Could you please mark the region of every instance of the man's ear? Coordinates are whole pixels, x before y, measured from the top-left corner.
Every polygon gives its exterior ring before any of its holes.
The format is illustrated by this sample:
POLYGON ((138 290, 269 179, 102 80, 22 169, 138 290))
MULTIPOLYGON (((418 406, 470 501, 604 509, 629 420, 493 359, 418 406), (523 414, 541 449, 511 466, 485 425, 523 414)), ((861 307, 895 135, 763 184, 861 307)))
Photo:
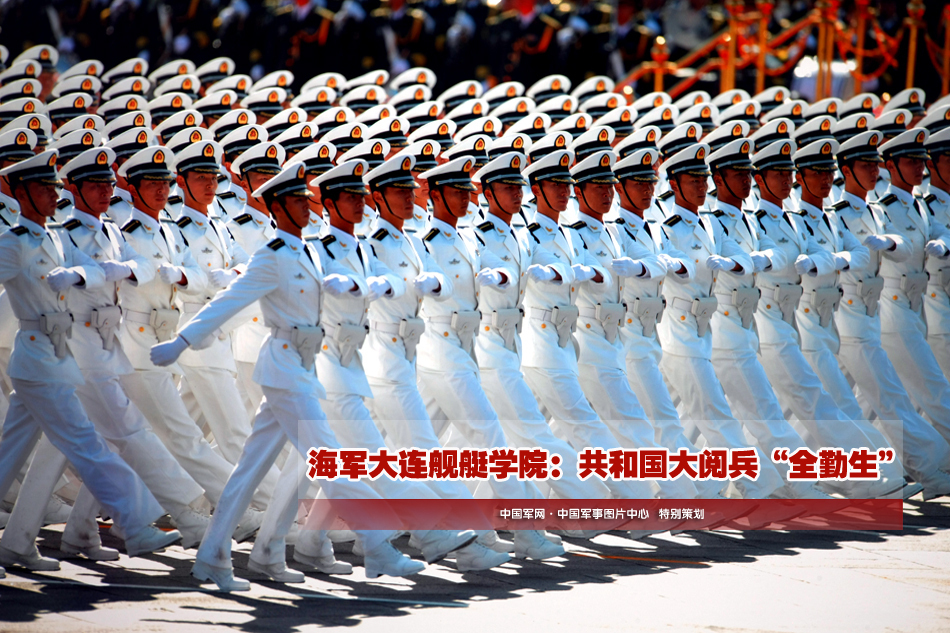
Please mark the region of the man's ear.
POLYGON ((671 189, 674 193, 674 195, 681 195, 678 179, 673 177, 668 180, 671 189))

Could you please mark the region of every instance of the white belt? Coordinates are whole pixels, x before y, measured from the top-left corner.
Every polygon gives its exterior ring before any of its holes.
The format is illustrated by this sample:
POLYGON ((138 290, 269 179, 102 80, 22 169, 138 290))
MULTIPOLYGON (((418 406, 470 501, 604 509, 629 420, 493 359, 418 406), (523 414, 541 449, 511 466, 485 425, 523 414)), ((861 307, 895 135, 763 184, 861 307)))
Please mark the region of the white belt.
POLYGON ((884 288, 892 288, 901 289, 902 278, 884 277, 884 288))
POLYGON ((293 328, 285 328, 271 327, 272 337, 278 339, 292 342, 293 338, 293 328))
POLYGON ((553 311, 539 308, 527 308, 526 312, 529 317, 530 318, 542 321, 551 321, 553 317, 553 311))
POLYGON ((590 319, 597 319, 597 312, 596 308, 586 307, 578 307, 579 312, 579 316, 590 319))
POLYGON ((683 299, 678 297, 673 297, 670 303, 671 307, 684 311, 688 313, 691 313, 693 302, 692 300, 683 299))
POLYGON ((400 323, 391 323, 387 322, 371 321, 370 324, 371 330, 378 331, 383 333, 399 335, 400 331, 400 323))
POLYGON ((150 324, 151 320, 151 313, 149 313, 132 310, 123 310, 123 316, 124 320, 131 322, 143 324, 150 324))
POLYGON ((435 316, 425 317, 424 320, 433 322, 434 323, 442 323, 451 324, 452 320, 452 315, 448 315, 444 316, 435 316))
POLYGON ((732 293, 720 293, 716 292, 715 295, 720 306, 731 307, 736 307, 732 300, 732 293))

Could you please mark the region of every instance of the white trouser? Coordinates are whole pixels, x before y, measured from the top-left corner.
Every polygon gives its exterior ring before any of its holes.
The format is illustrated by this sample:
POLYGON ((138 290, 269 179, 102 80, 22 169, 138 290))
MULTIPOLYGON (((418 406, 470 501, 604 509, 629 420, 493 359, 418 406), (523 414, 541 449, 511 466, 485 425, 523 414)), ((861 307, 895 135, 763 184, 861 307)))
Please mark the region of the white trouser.
MULTIPOLYGON (((110 451, 83 409, 73 385, 22 380, 13 378, 14 391, 0 442, 0 492, 5 493, 40 437, 45 432, 53 446, 63 453, 93 494, 126 537, 133 536, 165 513, 136 473, 116 454, 110 451)), ((20 494, 17 505, 45 504, 61 473, 57 472, 40 502, 33 496, 20 494)))
MULTIPOLYGON (((374 397, 364 402, 370 410, 372 418, 386 433, 385 441, 390 450, 398 451, 405 448, 435 449, 441 446, 416 384, 408 384, 376 380, 368 378, 374 397)), ((429 480, 425 483, 442 499, 470 499, 473 495, 463 480, 429 480)))
POLYGON ((256 363, 250 362, 235 361, 237 372, 237 383, 242 396, 242 401, 248 414, 247 420, 253 420, 263 398, 263 392, 258 384, 253 379, 253 375, 256 363))
POLYGON ((540 484, 546 484, 562 499, 602 499, 610 497, 610 491, 603 482, 593 477, 583 481, 578 478, 577 453, 568 443, 555 436, 540 409, 521 371, 512 369, 481 368, 480 373, 481 383, 488 398, 498 415, 511 447, 541 448, 552 454, 560 455, 561 461, 559 468, 562 474, 559 480, 550 479, 540 484))
MULTIPOLYGON (((660 447, 655 440, 656 432, 647 420, 646 415, 629 385, 629 381, 622 369, 587 365, 579 365, 579 379, 582 389, 598 415, 604 422, 622 448, 631 449, 654 448, 660 447)), ((685 499, 695 499, 698 493, 695 485, 687 477, 680 477, 669 481, 656 481, 660 498, 685 499)))
MULTIPOLYGON (((205 491, 206 496, 214 504, 218 503, 226 483, 234 466, 211 447, 185 407, 169 372, 161 371, 148 371, 138 370, 131 374, 120 376, 120 382, 125 392, 147 419, 152 429, 186 471, 205 491)), ((253 498, 255 506, 261 509, 265 508, 270 496, 260 490, 253 498)))
POLYGON ((879 418, 874 422, 881 430, 891 446, 901 455, 904 468, 920 484, 926 486, 929 476, 939 469, 950 470, 950 447, 937 430, 918 414, 906 391, 889 357, 877 340, 842 337, 838 358, 879 418))
MULTIPOLYGON (((533 367, 523 367, 525 378, 536 399, 551 415, 558 436, 564 438, 579 453, 588 448, 600 448, 606 451, 623 447, 591 406, 586 397, 576 374, 569 370, 555 371, 533 367)), ((610 479, 604 481, 615 498, 638 499, 653 498, 657 491, 652 482, 635 480, 617 481, 610 479)))
MULTIPOLYGON (((198 559, 212 566, 223 568, 231 568, 231 537, 260 483, 270 471, 285 442, 289 439, 305 462, 310 447, 340 448, 316 397, 311 394, 264 387, 264 399, 255 419, 252 431, 227 485, 197 554, 198 559)), ((338 479, 333 481, 317 480, 328 499, 380 499, 379 495, 363 482, 338 479)), ((372 549, 383 542, 393 532, 381 530, 355 530, 366 551, 372 549)), ((278 528, 290 525, 296 512, 296 504, 288 504, 290 517, 282 516, 277 522, 278 528)), ((283 547, 278 545, 275 550, 283 554, 283 547)), ((296 460, 288 459, 288 465, 296 460)))
MULTIPOLYGON (((432 418, 433 410, 440 409, 473 447, 490 449, 509 446, 498 417, 481 386, 477 372, 471 371, 450 372, 425 370, 420 368, 417 372, 420 393, 432 418)), ((544 497, 533 483, 509 477, 502 481, 490 475, 489 483, 495 495, 500 498, 511 499, 538 499, 544 497)))
MULTIPOLYGON (((897 333, 886 333, 882 335, 882 345, 913 402, 923 411, 933 425, 946 441, 950 443, 950 385, 938 363, 925 337, 925 328, 920 318, 915 317, 911 319, 904 319, 906 327, 897 333)), ((885 307, 892 307, 885 303, 885 307)))
MULTIPOLYGON (((305 460, 289 457, 282 470, 277 489, 268 507, 251 555, 256 562, 267 564, 276 564, 284 560, 285 538, 297 514, 298 500, 306 497, 299 496, 301 489, 308 481, 306 477, 307 464, 305 460)), ((327 399, 319 401, 338 444, 347 449, 359 448, 366 449, 372 453, 387 447, 360 395, 352 394, 329 393, 327 399)), ((394 480, 385 475, 373 480, 364 477, 364 482, 385 499, 436 499, 440 497, 422 481, 406 480, 394 480)), ((296 547, 306 554, 320 551, 322 536, 318 530, 304 529, 299 534, 296 547)))
MULTIPOLYGON (((151 430, 142 414, 126 396, 117 377, 97 377, 86 375, 86 383, 77 387, 77 394, 84 409, 105 441, 139 476, 162 507, 175 517, 202 496, 204 491, 183 469, 151 430)), ((36 500, 48 498, 66 465, 66 459, 44 435, 23 486, 30 498, 34 500, 27 511, 11 517, 1 545, 22 554, 30 552, 41 527, 46 508, 36 500)), ((84 484, 70 513, 65 532, 72 544, 98 544, 98 526, 96 520, 99 507, 84 484)))
POLYGON ((927 340, 929 344, 937 362, 946 378, 950 379, 950 334, 928 334, 927 340))
MULTIPOLYGON (((749 443, 739 422, 733 416, 722 387, 717 377, 711 360, 704 358, 664 353, 660 366, 670 385, 674 385, 684 408, 683 418, 692 422, 702 433, 711 448, 750 448, 749 443)), ((744 498, 764 498, 786 484, 771 460, 771 456, 765 456, 759 449, 759 477, 755 482, 743 477, 733 482, 744 498)))

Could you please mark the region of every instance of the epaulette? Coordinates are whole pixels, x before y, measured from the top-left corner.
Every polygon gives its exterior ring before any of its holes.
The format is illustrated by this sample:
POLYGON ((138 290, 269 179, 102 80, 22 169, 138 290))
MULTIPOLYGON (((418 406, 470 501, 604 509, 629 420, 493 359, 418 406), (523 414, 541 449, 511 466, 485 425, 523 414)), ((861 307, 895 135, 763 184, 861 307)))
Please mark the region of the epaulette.
POLYGON ((71 218, 62 224, 63 227, 68 230, 71 231, 77 228, 83 224, 79 220, 75 218, 71 218))
POLYGON ((371 235, 371 238, 380 241, 386 238, 389 234, 388 230, 384 228, 381 228, 371 235))
POLYGON ((221 199, 229 199, 234 198, 236 197, 236 193, 232 191, 227 191, 220 194, 218 194, 218 198, 221 199))
POLYGON ((583 221, 578 221, 574 223, 569 225, 566 227, 575 230, 579 230, 587 227, 586 223, 583 221))
POLYGON ((792 189, 799 189, 801 188, 801 184, 798 182, 796 182, 792 185, 792 189))
POLYGON ((252 220, 251 214, 246 213, 239 216, 235 217, 233 221, 240 225, 246 224, 252 220))
POLYGON ((669 190, 656 197, 661 201, 665 201, 671 197, 674 196, 674 192, 671 190, 669 190))
POLYGON ((895 194, 891 193, 879 199, 878 203, 882 205, 888 206, 894 202, 898 200, 898 198, 895 194))
POLYGON ((183 228, 187 226, 192 223, 192 219, 187 216, 183 216, 174 223, 180 228, 183 228))
POLYGON ((542 13, 538 17, 547 26, 554 29, 562 29, 562 24, 552 17, 546 14, 542 13))
POLYGON ((275 238, 266 245, 273 250, 276 251, 283 247, 286 244, 282 238, 275 238))
POLYGON ((130 233, 134 231, 141 226, 141 221, 134 219, 132 219, 120 228, 123 232, 130 233))
POLYGON ((718 218, 723 216, 726 213, 724 211, 717 209, 712 212, 713 215, 718 218))
POLYGON ((46 229, 54 229, 52 230, 63 228, 63 225, 60 223, 52 222, 48 222, 44 225, 46 229))
POLYGON ((540 239, 535 235, 535 231, 540 228, 540 224, 536 222, 530 224, 526 226, 531 236, 535 241, 536 243, 540 244, 540 239))
POLYGON ((182 203, 183 199, 181 196, 175 195, 177 196, 172 196, 168 198, 167 203, 168 204, 178 204, 182 203))
POLYGON ((936 200, 937 198, 935 194, 930 194, 924 198, 924 202, 927 203, 928 206, 936 200))
POLYGON ((10 232, 18 236, 28 232, 30 230, 26 227, 21 225, 16 225, 10 229, 10 232))
POLYGON ((61 210, 69 206, 70 206, 71 202, 68 199, 64 198, 60 200, 59 200, 56 205, 58 210, 61 210))
POLYGON ((327 235, 319 239, 322 245, 323 245, 324 249, 327 254, 331 259, 335 259, 335 257, 331 250, 329 249, 329 245, 336 241, 336 237, 332 235, 327 235))
POLYGON ((624 219, 624 218, 621 217, 614 220, 614 224, 619 225, 625 225, 626 223, 624 219))
POLYGON ((1 202, 0 203, 0 210, 5 209, 3 208, 7 208, 6 207, 5 203, 1 202))
POLYGON ((433 228, 423 237, 423 241, 426 242, 432 241, 439 233, 439 229, 433 228))
POLYGON ((833 180, 833 185, 838 186, 840 187, 841 185, 845 183, 845 182, 844 178, 838 178, 833 180))
POLYGON ((494 226, 491 221, 486 221, 475 227, 484 232, 488 232, 492 230, 494 226))
POLYGON ((673 227, 683 219, 678 215, 672 215, 662 223, 666 226, 673 227))
POLYGON ((120 196, 116 195, 117 196, 113 196, 110 200, 110 206, 113 206, 123 201, 123 200, 120 196))
POLYGON ((761 218, 765 216, 767 213, 763 208, 755 212, 755 217, 760 220, 761 220, 761 218))
POLYGON ((841 200, 830 206, 835 211, 839 211, 844 208, 850 207, 850 203, 845 200, 841 200))

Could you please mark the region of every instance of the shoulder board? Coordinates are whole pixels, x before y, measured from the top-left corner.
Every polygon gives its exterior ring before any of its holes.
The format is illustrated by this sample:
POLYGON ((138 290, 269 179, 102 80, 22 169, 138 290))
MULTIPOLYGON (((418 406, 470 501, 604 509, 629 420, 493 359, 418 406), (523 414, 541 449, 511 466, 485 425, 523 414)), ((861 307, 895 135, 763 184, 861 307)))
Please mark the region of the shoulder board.
POLYGON ((792 185, 792 189, 799 189, 801 188, 801 184, 798 182, 796 182, 792 185))
POLYGON ((626 223, 624 219, 624 218, 621 217, 614 220, 614 224, 619 225, 625 225, 626 223))
POLYGON ((181 196, 175 195, 177 196, 172 196, 168 198, 167 203, 168 204, 178 204, 182 203, 183 199, 181 196))
POLYGON ((232 191, 229 191, 221 193, 216 196, 220 199, 229 199, 234 198, 236 197, 236 193, 232 191))
POLYGON ((831 205, 832 210, 838 211, 844 208, 846 208, 851 205, 845 200, 841 200, 831 205))
POLYGON ((755 218, 760 219, 766 215, 767 213, 763 208, 755 212, 755 218))
POLYGON ((5 203, 1 202, 0 203, 0 210, 5 209, 3 208, 7 208, 6 207, 5 203))
POLYGON ((272 250, 276 251, 283 247, 286 244, 282 238, 276 238, 272 240, 266 245, 272 250))
POLYGON ((380 241, 386 238, 389 234, 388 230, 384 228, 380 228, 370 236, 372 237, 370 238, 380 241))
POLYGON ((540 224, 538 222, 534 222, 528 225, 527 224, 527 229, 532 233, 540 228, 540 224))
POLYGON ((935 194, 930 194, 924 198, 924 200, 928 205, 935 201, 937 198, 935 194))
POLYGON ((674 196, 674 192, 671 190, 669 190, 660 195, 659 194, 658 199, 662 201, 665 201, 671 197, 674 196))
POLYGON ((60 200, 59 200, 56 205, 58 210, 61 210, 71 205, 72 204, 68 199, 64 198, 60 200))
POLYGON ((62 226, 68 230, 71 231, 79 227, 82 223, 76 218, 72 218, 63 223, 62 226))
POLYGON ((233 221, 240 225, 246 224, 252 220, 252 216, 246 213, 239 216, 235 217, 233 221))
POLYGON ((844 184, 845 184, 845 180, 842 178, 838 178, 833 180, 833 185, 840 186, 844 184))
POLYGON ((184 216, 180 218, 174 223, 180 228, 184 228, 193 222, 189 216, 184 216))
POLYGON ((678 215, 672 215, 662 223, 666 226, 670 227, 674 226, 681 221, 681 217, 678 215))
POLYGON ((321 242, 325 247, 330 245, 331 244, 336 241, 336 237, 332 235, 327 235, 319 239, 321 242))
POLYGON ((117 195, 118 196, 113 196, 110 200, 110 206, 113 206, 123 201, 121 197, 117 195))
POLYGON ((718 218, 723 216, 726 213, 721 210, 717 209, 712 212, 712 216, 713 215, 718 218))
POLYGON ((879 199, 878 202, 879 204, 887 206, 893 203, 898 199, 895 194, 891 193, 879 199))
POLYGON ((588 227, 584 221, 578 221, 574 223, 569 225, 566 227, 575 230, 577 230, 588 227))
POLYGON ((432 241, 439 233, 439 229, 431 228, 422 239, 426 242, 432 241))
POLYGON ((491 221, 486 221, 476 226, 481 232, 489 232, 494 226, 491 221))
POLYGON ((17 225, 10 229, 9 231, 18 236, 28 232, 30 230, 26 227, 21 225, 17 225))
POLYGON ((558 29, 562 28, 561 23, 547 14, 541 13, 538 17, 547 26, 554 29, 558 29))
POLYGON ((123 232, 130 233, 134 231, 141 226, 141 221, 134 219, 132 219, 120 228, 123 232))

